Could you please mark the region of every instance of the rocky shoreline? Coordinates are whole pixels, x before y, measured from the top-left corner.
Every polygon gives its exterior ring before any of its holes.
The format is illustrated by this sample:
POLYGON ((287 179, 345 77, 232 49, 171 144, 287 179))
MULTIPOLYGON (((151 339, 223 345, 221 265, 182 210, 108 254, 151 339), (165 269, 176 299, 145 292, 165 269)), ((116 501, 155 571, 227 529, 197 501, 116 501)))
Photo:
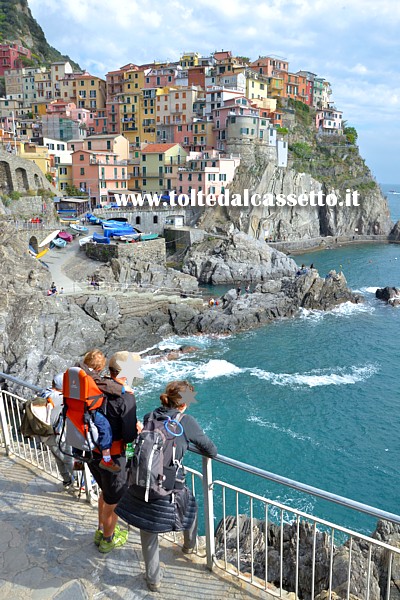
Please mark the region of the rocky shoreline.
POLYGON ((2 263, 0 282, 3 292, 0 301, 0 352, 3 358, 2 370, 42 385, 56 372, 64 369, 92 347, 99 346, 109 353, 123 349, 141 351, 173 335, 231 334, 267 324, 275 319, 293 317, 302 306, 309 309, 329 310, 344 302, 360 303, 363 297, 348 290, 344 274, 333 271, 322 279, 315 269, 299 269, 292 259, 260 242, 241 234, 217 246, 209 243, 209 249, 199 248, 188 256, 187 263, 200 272, 196 274, 200 281, 233 282, 242 270, 242 281, 252 281, 253 293, 238 294, 234 288, 221 298, 217 306, 209 306, 208 299, 186 297, 185 290, 197 288, 197 279, 191 275, 157 265, 129 263, 125 264, 93 264, 93 269, 100 281, 116 281, 116 274, 124 272, 124 281, 136 281, 143 273, 157 284, 172 280, 175 293, 144 292, 138 286, 137 290, 123 293, 84 292, 48 297, 44 295, 52 279, 49 271, 26 252, 24 244, 16 236, 12 226, 2 223, 0 227, 0 259, 2 263))
MULTIPOLYGON (((346 541, 343 545, 331 545, 331 538, 326 531, 317 530, 314 538, 314 528, 308 521, 300 521, 298 535, 296 522, 283 524, 283 542, 281 547, 281 527, 270 522, 265 532, 265 522, 254 518, 251 525, 250 517, 239 515, 238 530, 236 517, 229 516, 220 522, 216 531, 216 558, 227 562, 237 568, 238 559, 236 547, 238 539, 240 550, 240 572, 251 573, 251 554, 254 559, 254 575, 264 580, 266 571, 266 553, 265 542, 266 536, 268 541, 268 582, 279 588, 281 575, 280 568, 281 551, 283 554, 282 586, 286 593, 296 593, 296 557, 297 535, 299 536, 298 598, 309 600, 312 596, 318 600, 324 600, 330 597, 329 592, 331 586, 331 598, 337 600, 341 598, 380 600, 387 598, 398 598, 398 559, 394 558, 390 581, 388 581, 388 554, 385 548, 373 548, 370 557, 368 543, 353 536, 351 542, 351 575, 348 583, 349 571, 350 541, 346 541), (311 564, 315 552, 315 576, 313 581, 311 564), (224 529, 226 533, 226 557, 224 550, 224 529), (329 581, 330 566, 332 563, 332 581, 329 581), (370 573, 369 579, 365 576, 370 573)), ((386 521, 379 521, 371 537, 395 547, 400 545, 400 527, 386 521)))

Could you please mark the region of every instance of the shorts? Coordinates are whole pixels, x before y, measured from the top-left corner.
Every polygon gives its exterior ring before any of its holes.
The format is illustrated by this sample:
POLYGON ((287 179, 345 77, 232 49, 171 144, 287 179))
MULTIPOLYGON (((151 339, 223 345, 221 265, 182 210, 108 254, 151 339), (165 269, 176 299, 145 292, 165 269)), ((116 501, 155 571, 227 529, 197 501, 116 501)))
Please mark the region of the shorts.
POLYGON ((103 498, 106 504, 112 505, 117 504, 123 495, 127 488, 127 483, 126 460, 125 456, 112 457, 114 462, 121 467, 121 471, 117 473, 113 473, 105 470, 99 467, 101 456, 98 458, 94 458, 88 465, 91 472, 96 482, 99 486, 102 492, 103 498))

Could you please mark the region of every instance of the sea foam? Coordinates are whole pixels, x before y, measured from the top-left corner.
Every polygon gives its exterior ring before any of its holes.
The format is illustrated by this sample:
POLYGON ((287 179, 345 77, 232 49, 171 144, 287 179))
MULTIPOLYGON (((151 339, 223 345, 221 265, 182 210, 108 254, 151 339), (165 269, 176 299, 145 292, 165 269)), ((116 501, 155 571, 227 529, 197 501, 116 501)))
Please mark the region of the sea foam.
POLYGON ((295 373, 291 374, 281 373, 273 373, 256 368, 251 370, 251 375, 267 381, 273 385, 283 386, 298 387, 306 386, 312 388, 312 387, 333 385, 345 385, 354 384, 367 379, 374 375, 378 370, 376 365, 370 364, 363 366, 354 366, 347 368, 339 368, 335 371, 321 370, 314 370, 307 373, 295 373))

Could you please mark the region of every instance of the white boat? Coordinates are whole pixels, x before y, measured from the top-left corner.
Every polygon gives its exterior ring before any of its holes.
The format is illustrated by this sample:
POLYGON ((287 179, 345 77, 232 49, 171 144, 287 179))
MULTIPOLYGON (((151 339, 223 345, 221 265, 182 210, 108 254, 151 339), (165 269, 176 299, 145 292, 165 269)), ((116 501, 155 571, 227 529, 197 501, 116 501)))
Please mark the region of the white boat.
POLYGON ((55 239, 60 231, 61 230, 56 230, 52 232, 43 240, 43 241, 39 243, 38 247, 42 247, 48 244, 55 239))
POLYGON ((72 224, 71 223, 70 228, 80 233, 88 233, 89 230, 88 227, 83 226, 83 225, 76 224, 72 224))
POLYGON ((79 241, 79 245, 82 246, 93 241, 93 237, 91 236, 85 236, 87 237, 80 238, 79 241))

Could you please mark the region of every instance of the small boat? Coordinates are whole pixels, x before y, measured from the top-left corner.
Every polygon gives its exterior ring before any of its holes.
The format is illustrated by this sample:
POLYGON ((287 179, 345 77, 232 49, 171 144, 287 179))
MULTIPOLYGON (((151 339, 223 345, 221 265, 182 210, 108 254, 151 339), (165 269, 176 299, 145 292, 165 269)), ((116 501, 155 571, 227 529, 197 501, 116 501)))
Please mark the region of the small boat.
POLYGON ((148 233, 149 234, 142 233, 140 236, 140 241, 146 241, 156 239, 159 237, 158 234, 148 233))
POLYGON ((141 233, 133 233, 131 234, 127 234, 123 235, 113 234, 112 235, 113 238, 121 241, 136 241, 140 240, 141 233))
POLYGON ((113 222, 126 223, 128 222, 128 218, 124 217, 111 217, 113 218, 103 220, 103 223, 113 222))
POLYGON ((94 215, 89 213, 89 214, 86 215, 87 221, 88 219, 91 224, 101 224, 102 222, 102 220, 98 218, 94 215))
POLYGON ((82 226, 84 225, 75 224, 71 224, 70 226, 71 228, 79 233, 88 233, 88 227, 82 226))
POLYGON ((93 235, 93 242, 98 243, 106 244, 110 244, 110 240, 109 237, 106 237, 101 235, 96 232, 94 232, 93 235))
POLYGON ((122 229, 118 227, 114 228, 105 228, 103 232, 105 237, 120 236, 124 236, 128 234, 131 234, 136 233, 133 227, 129 226, 122 229))
POLYGON ((48 247, 42 250, 35 255, 35 258, 38 259, 42 257, 48 252, 50 248, 48 247))
POLYGON ((54 238, 56 239, 52 240, 52 244, 53 244, 57 247, 61 248, 66 246, 67 245, 67 241, 64 239, 58 238, 54 238))
POLYGON ((60 231, 61 230, 55 230, 48 235, 39 243, 38 247, 40 248, 45 246, 51 242, 55 238, 56 238, 60 231))
POLYGON ((58 235, 58 239, 59 238, 66 241, 67 242, 72 242, 73 238, 73 236, 65 231, 60 231, 58 235))
POLYGON ((79 244, 81 247, 88 243, 93 242, 93 236, 87 236, 79 239, 79 244))

